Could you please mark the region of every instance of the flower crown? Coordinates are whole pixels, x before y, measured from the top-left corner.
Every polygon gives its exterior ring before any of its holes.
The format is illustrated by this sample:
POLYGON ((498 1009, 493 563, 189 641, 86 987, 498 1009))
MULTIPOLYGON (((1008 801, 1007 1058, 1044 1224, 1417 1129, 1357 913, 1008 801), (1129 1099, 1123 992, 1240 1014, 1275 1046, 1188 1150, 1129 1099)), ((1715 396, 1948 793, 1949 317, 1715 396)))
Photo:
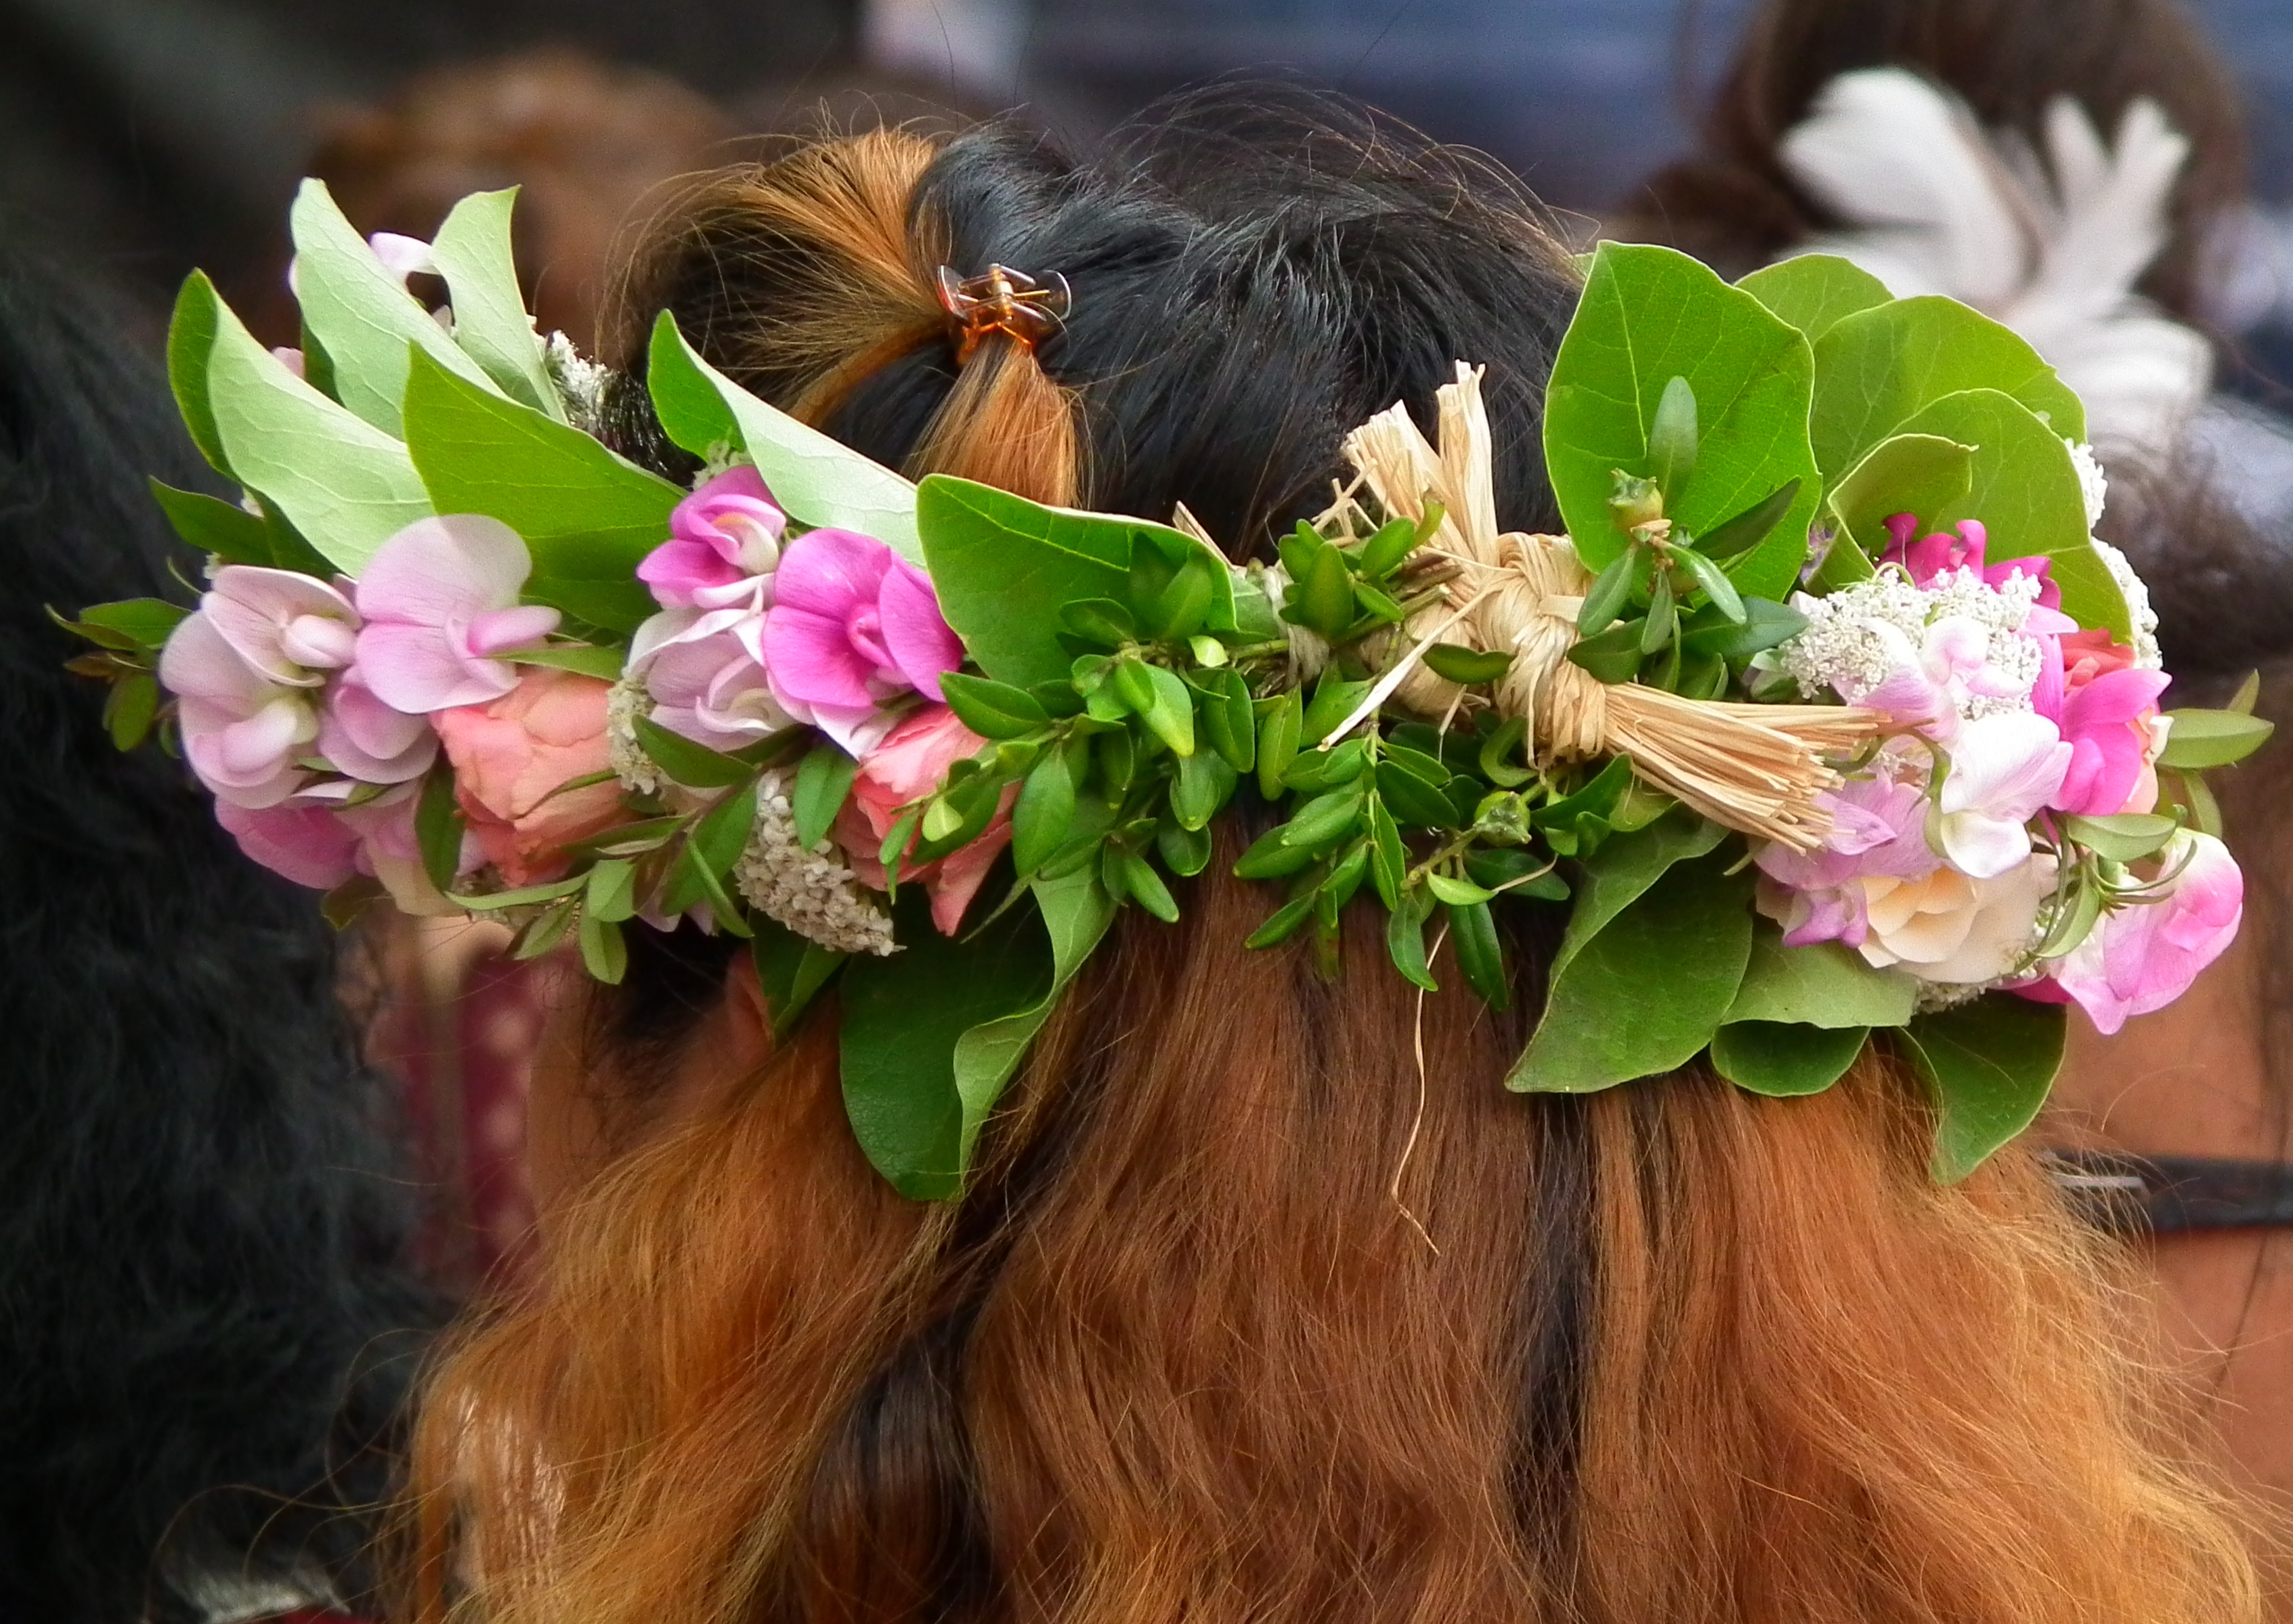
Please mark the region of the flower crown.
POLYGON ((1515 1091, 1592 1092, 1691 1062, 1770 1096, 1823 1091, 1876 1039, 1925 1076, 1939 1104, 1936 1176, 1957 1179, 2032 1119, 2059 1064, 2066 1001, 2108 1030, 2176 996, 2235 933, 2242 887, 2200 775, 2261 743, 2249 689, 2231 710, 2161 712, 2162 673, 2142 583, 2091 531, 2103 496, 2076 395, 2013 334, 1949 299, 1898 299, 1843 260, 1803 257, 1730 284, 1666 249, 1602 246, 1552 373, 1543 433, 1565 537, 1502 530, 1478 372, 1460 364, 1430 442, 1400 405, 1347 437, 1352 479, 1265 564, 1232 567, 1197 524, 1053 509, 959 478, 908 482, 748 394, 659 321, 644 380, 667 436, 706 465, 689 491, 625 461, 593 437, 600 371, 534 329, 515 289, 505 191, 466 199, 431 245, 362 242, 316 182, 294 207, 303 349, 266 352, 196 274, 182 290, 169 340, 173 383, 193 437, 244 503, 158 488, 180 533, 212 560, 197 610, 150 599, 85 611, 115 739, 178 746, 249 856, 317 889, 339 922, 372 900, 503 920, 527 957, 570 942, 601 980, 623 974, 625 928, 688 921, 749 939, 778 1032, 837 985, 843 1084, 858 1139, 888 1180, 920 1198, 956 1194, 979 1129, 1050 1011, 1124 905, 1175 920, 1171 885, 1211 861, 1211 824, 1247 784, 1279 815, 1234 869, 1277 889, 1256 949, 1302 934, 1335 974, 1341 910, 1365 894, 1386 909, 1392 970, 1430 993, 1441 938, 1471 990, 1497 1007, 1510 997, 1498 910, 1569 902, 1545 1011, 1506 1082, 1515 1091), (443 277, 450 312, 409 296, 408 268, 443 277))

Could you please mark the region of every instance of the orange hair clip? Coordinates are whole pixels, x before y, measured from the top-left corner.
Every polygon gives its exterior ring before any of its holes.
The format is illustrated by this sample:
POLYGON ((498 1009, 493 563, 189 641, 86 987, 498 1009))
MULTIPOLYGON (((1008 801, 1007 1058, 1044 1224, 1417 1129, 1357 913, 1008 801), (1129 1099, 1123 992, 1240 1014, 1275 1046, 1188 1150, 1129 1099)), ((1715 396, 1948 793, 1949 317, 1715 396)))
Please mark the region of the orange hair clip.
POLYGON ((990 333, 1000 333, 1032 353, 1039 342, 1060 331, 1072 307, 1071 289, 1065 277, 1053 272, 1047 283, 999 264, 991 264, 984 273, 967 279, 959 277, 950 266, 940 266, 936 274, 941 303, 960 328, 959 364, 968 361, 981 341, 990 333))

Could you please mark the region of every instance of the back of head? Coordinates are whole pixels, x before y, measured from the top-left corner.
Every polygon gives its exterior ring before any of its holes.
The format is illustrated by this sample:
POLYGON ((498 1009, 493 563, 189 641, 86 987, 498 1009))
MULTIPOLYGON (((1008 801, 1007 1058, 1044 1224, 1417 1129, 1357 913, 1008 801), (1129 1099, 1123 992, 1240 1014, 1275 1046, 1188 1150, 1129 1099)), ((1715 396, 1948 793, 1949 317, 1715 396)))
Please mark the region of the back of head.
POLYGON ((2052 0, 1764 0, 1703 118, 1697 155, 1662 170, 1623 204, 1640 240, 1670 242, 1738 276, 1840 222, 1790 175, 1780 152, 1784 135, 1810 115, 1821 92, 1842 74, 1880 66, 1908 69, 1956 94, 1985 128, 2015 131, 2042 151, 2048 108, 2066 97, 2109 132, 2135 101, 2150 99, 2192 143, 2192 158, 2173 204, 2173 240, 2145 277, 2142 289, 2173 314, 2188 317, 2199 308, 2201 263, 2216 215, 2243 195, 2245 150, 2238 87, 2224 61, 2178 0, 2092 0, 2071 13, 2052 0))
POLYGON ((380 1497, 383 1450, 409 1363, 388 1338, 429 1311, 401 1262, 407 1231, 369 1081, 360 1075, 334 1001, 330 946, 296 890, 240 857, 176 763, 111 750, 96 719, 101 697, 63 666, 85 647, 52 624, 45 606, 163 590, 177 552, 139 474, 145 467, 196 483, 161 378, 133 353, 117 313, 13 259, 0 264, 0 738, 11 767, 0 786, 0 881, 11 901, 0 964, 7 1128, 0 1146, 0 1616, 102 1624, 191 1616, 244 1597, 325 1596, 350 1578, 367 1535, 348 1509, 380 1497))
MULTIPOLYGON (((1950 1190, 1926 1181, 1924 1105, 1876 1061, 1819 1099, 1755 1100, 1698 1068, 1587 1099, 1507 1096, 1501 1081, 1538 1006, 1562 916, 1521 909, 1511 1014, 1417 992, 1384 970, 1370 914, 1349 914, 1337 978, 1303 946, 1244 951, 1264 905, 1228 873, 1242 831, 1225 840, 1171 926, 1126 914, 1033 1052, 958 1203, 904 1203, 867 1165, 847 1127, 831 1022, 815 1022, 699 1111, 657 1110, 648 1089, 687 1052, 736 946, 688 932, 634 943, 628 979, 593 1005, 587 1045, 616 1152, 554 1226, 535 1295, 472 1336, 438 1379, 420 1458, 428 1604, 458 1571, 490 1620, 2189 1620, 2250 1616, 2250 1580, 2218 1511, 2159 1454, 2163 1417, 2123 1352, 2107 1276, 2013 1155, 1950 1190)), ((627 283, 617 363, 630 365, 658 309, 740 382, 889 466, 969 475, 1040 499, 1161 517, 1179 503, 1240 554, 1327 505, 1345 431, 1398 398, 1424 423, 1459 358, 1485 364, 1503 524, 1556 528, 1539 455, 1539 402, 1577 280, 1534 206, 1502 176, 1337 104, 1254 93, 1179 104, 1097 163, 1074 166, 1015 130, 829 141, 711 181, 658 229, 627 283), (930 279, 997 264, 1073 284, 1073 315, 1038 353, 1000 338, 962 361, 930 279)), ((673 468, 633 389, 620 401, 621 443, 673 468)))

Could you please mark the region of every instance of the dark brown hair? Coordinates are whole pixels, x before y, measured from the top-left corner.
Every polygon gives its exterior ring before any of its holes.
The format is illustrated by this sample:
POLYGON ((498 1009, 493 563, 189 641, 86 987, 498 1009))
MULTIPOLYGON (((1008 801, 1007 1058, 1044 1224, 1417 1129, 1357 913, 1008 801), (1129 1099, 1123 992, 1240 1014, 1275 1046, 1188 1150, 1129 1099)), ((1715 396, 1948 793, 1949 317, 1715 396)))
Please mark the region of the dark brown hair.
MULTIPOLYGON (((417 1617, 442 1617, 454 1574, 489 1624, 1060 1620, 1093 1624, 1367 1624, 1373 1620, 1778 1624, 2185 1624, 2252 1617, 2251 1575, 2219 1508, 2174 1466, 2159 1393, 2118 1342, 2125 1300, 2028 1160, 2012 1154, 1955 1190, 1926 1178, 1930 1115, 1905 1077, 1875 1062, 1817 1100, 1756 1100, 1697 1068, 1587 1100, 1515 1098, 1501 1086, 1541 998, 1559 914, 1520 910, 1512 1013, 1489 1014, 1438 956, 1445 993, 1423 998, 1386 970, 1373 908, 1345 921, 1346 975, 1325 980, 1305 950, 1245 951, 1267 898, 1226 873, 1257 814, 1231 816, 1176 925, 1124 917, 1035 1046, 957 1204, 904 1203, 864 1163, 843 1119, 831 1004, 701 1120, 635 1134, 564 1219, 531 1296, 471 1331, 433 1388, 417 1462, 417 1617)), ((1514 524, 1546 523, 1535 404, 1576 281, 1532 209, 1497 178, 1330 102, 1297 107, 1187 104, 1114 163, 1076 169, 1005 130, 927 147, 831 142, 712 185, 631 283, 626 343, 666 306, 721 364, 886 462, 967 468, 1001 388, 1072 424, 1088 457, 1014 478, 1144 514, 1183 499, 1239 553, 1325 498, 1344 428, 1398 397, 1423 415, 1458 357, 1489 364, 1500 513, 1514 524), (1059 339, 1001 359, 1044 379, 960 387, 949 336, 912 296, 933 261, 1066 273, 1077 313, 1059 339), (846 199, 871 217, 822 228, 821 198, 846 199)), ((729 955, 684 934, 646 942, 603 1011, 600 1075, 625 1076, 628 1037, 675 1041, 681 989, 723 987, 729 955)), ((628 444, 647 444, 639 402, 623 402, 628 444)))

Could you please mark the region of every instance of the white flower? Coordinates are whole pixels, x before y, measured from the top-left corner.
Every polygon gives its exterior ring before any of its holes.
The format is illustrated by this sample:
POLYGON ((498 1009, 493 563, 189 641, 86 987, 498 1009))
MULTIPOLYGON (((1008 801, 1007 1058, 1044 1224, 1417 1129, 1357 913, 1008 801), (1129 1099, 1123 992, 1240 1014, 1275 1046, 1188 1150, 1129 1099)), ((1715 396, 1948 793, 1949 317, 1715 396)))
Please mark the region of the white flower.
POLYGON ((2052 721, 2030 711, 1985 717, 1964 725, 1953 743, 1949 770, 1937 803, 1935 842, 1945 857, 1962 873, 1977 880, 1995 879, 2022 863, 2032 852, 2028 823, 2060 789, 2074 754, 2052 721))
POLYGON ((2159 619, 2151 603, 2145 585, 2120 549, 2095 536, 2090 542, 2122 593, 2129 610, 2136 667, 2146 670, 2162 670, 2162 654, 2156 633, 2159 619))
POLYGON ((636 733, 635 719, 650 714, 653 704, 642 671, 626 671, 612 686, 608 694, 606 738, 609 763, 622 786, 637 793, 658 793, 665 783, 659 768, 644 751, 636 733))
POLYGON ((1972 568, 1945 572, 1926 587, 1916 586, 1901 570, 1890 566, 1869 579, 1820 597, 1795 594, 1791 605, 1808 618, 1809 626, 1776 650, 1776 662, 1811 699, 1831 695, 1858 704, 1905 669, 1907 651, 1918 651, 1924 665, 1932 628, 1965 621, 1987 634, 1979 645, 1963 630, 1945 639, 1953 652, 1972 652, 1981 677, 1953 685, 1954 710, 1967 718, 2029 710, 2030 691, 2043 665, 2040 644, 2022 631, 2043 584, 2019 574, 1994 587, 1972 568))
POLYGON ((1927 982, 1976 985, 1996 982, 2020 970, 2033 943, 2041 910, 2055 887, 2056 862, 2051 855, 2037 854, 1999 875, 1981 881, 1946 867, 1919 879, 1865 878, 1868 933, 1860 950, 1867 962, 1879 968, 1899 967, 1927 982))
POLYGON ((733 873, 741 894, 753 906, 800 936, 841 953, 887 955, 896 951, 891 920, 863 891, 851 870, 836 861, 838 848, 825 838, 808 853, 798 845, 785 774, 776 771, 762 775, 758 784, 757 816, 750 840, 733 873))
POLYGON ((2108 484, 2106 475, 2091 445, 2064 439, 2079 480, 2088 531, 2097 524, 2105 509, 2108 484))

